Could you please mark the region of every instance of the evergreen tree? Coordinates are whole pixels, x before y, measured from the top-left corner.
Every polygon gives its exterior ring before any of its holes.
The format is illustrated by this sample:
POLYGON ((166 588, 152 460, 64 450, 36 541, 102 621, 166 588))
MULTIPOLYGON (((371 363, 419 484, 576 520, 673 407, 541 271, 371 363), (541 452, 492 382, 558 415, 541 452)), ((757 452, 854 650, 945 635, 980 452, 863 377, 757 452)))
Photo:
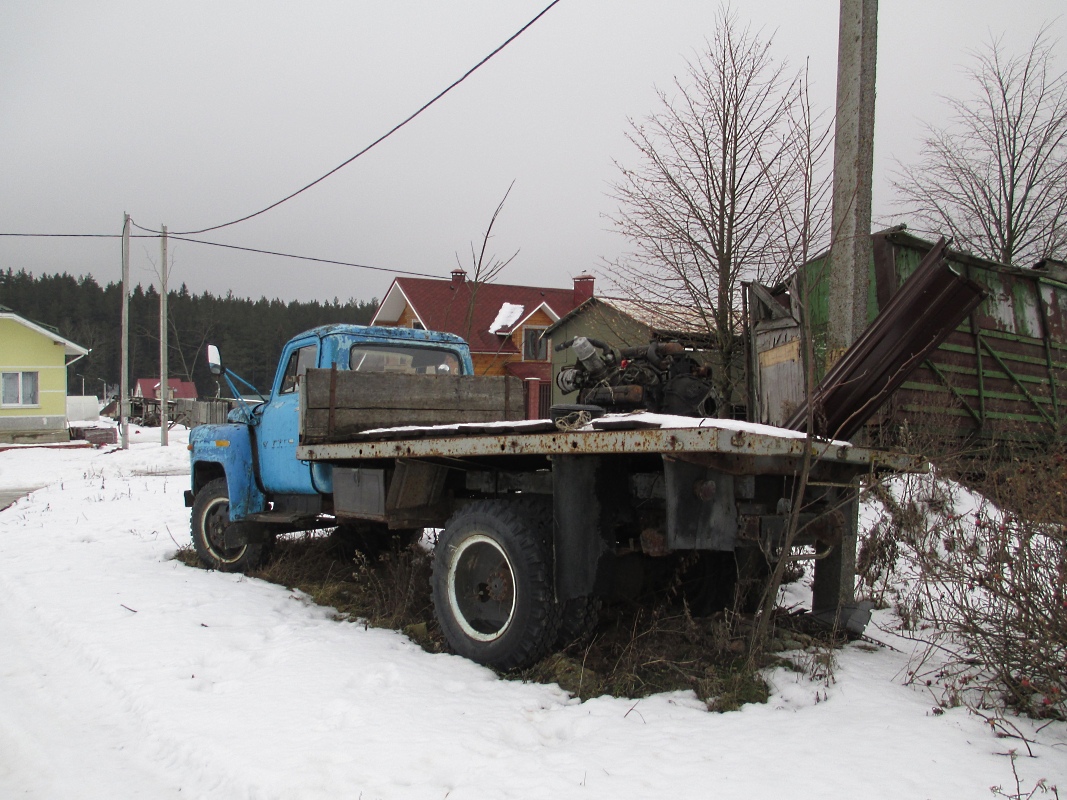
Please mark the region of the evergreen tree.
MULTIPOLYGON (((206 293, 193 296, 184 283, 179 289, 168 291, 168 355, 171 377, 194 381, 201 396, 215 396, 218 384, 207 368, 204 353, 207 343, 217 344, 225 355, 227 366, 264 391, 272 380, 282 346, 291 336, 315 326, 336 323, 368 324, 377 307, 377 301, 307 302, 238 298, 230 292, 223 298, 206 293)), ((10 268, 0 271, 0 303, 27 319, 53 327, 65 338, 91 350, 89 355, 70 366, 67 385, 78 392, 84 383, 86 393, 102 395, 106 384, 113 391, 120 384, 121 352, 121 285, 115 282, 102 286, 90 275, 76 278, 66 273, 36 276, 10 268)), ((130 381, 159 375, 159 294, 157 288, 136 286, 131 292, 129 309, 130 325, 130 381)))

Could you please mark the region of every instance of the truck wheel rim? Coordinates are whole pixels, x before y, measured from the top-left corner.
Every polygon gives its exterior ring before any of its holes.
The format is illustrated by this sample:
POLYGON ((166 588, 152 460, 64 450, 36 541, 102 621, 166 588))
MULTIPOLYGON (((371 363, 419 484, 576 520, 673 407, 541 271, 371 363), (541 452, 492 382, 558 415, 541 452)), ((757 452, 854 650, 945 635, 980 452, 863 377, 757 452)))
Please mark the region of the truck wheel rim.
POLYGON ((235 548, 226 548, 224 544, 225 540, 225 532, 229 524, 229 504, 227 500, 219 498, 208 506, 205 511, 203 523, 206 541, 209 547, 216 558, 223 563, 232 563, 238 560, 243 553, 245 545, 235 548))
POLYGON ((495 540, 483 534, 477 534, 465 540, 456 549, 448 569, 448 589, 449 601, 457 621, 466 636, 474 640, 488 642, 496 640, 505 633, 513 617, 515 606, 514 574, 508 557, 495 540))

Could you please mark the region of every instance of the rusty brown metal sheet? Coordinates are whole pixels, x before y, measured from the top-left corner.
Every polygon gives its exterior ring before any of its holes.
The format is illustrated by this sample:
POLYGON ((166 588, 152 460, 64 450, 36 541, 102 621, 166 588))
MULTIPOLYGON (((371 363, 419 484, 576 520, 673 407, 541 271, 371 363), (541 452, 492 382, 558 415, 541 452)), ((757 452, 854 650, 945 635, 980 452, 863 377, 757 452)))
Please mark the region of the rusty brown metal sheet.
MULTIPOLYGON (((656 454, 680 457, 703 454, 720 454, 755 460, 770 457, 796 459, 804 456, 806 438, 776 435, 750 430, 736 430, 708 427, 532 433, 430 438, 400 441, 359 442, 300 446, 297 450, 298 459, 314 461, 336 461, 405 458, 465 458, 524 455, 563 455, 656 454)), ((840 442, 816 442, 812 443, 812 458, 854 468, 859 473, 873 468, 903 471, 922 471, 925 464, 917 457, 853 446, 840 442)))
MULTIPOLYGON (((945 260, 947 242, 943 237, 926 256, 913 274, 892 297, 874 321, 830 369, 816 388, 813 397, 815 433, 821 436, 847 439, 855 434, 886 400, 987 295, 984 287, 952 268, 945 260)), ((785 426, 795 430, 807 429, 808 403, 802 403, 785 426)))

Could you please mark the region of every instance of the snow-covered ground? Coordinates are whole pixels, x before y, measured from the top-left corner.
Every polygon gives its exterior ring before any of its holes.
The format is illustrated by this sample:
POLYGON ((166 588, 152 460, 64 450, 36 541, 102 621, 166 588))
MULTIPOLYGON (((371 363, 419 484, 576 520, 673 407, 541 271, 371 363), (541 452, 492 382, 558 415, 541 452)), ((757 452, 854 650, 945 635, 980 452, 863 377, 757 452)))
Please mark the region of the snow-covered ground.
MULTIPOLYGON (((849 798, 972 798, 988 796, 991 784, 1014 790, 1008 749, 1027 750, 1018 741, 998 738, 988 725, 962 708, 935 713, 932 693, 902 684, 913 644, 871 628, 896 650, 859 644, 842 649, 829 687, 785 671, 771 673, 772 700, 728 714, 708 713, 692 696, 676 693, 637 701, 602 697, 581 704, 555 687, 506 681, 462 658, 424 652, 398 633, 331 621, 329 613, 282 587, 232 575, 187 568, 170 557, 188 538, 188 515, 181 497, 187 485, 185 435, 175 431, 168 449, 158 446, 158 431, 135 431, 130 451, 17 449, 0 453, 0 490, 39 485, 44 487, 0 513, 0 798, 477 798, 849 798)), ((1056 724, 1035 735, 1034 755, 1016 762, 1025 789, 1042 777, 1067 789, 1067 727, 1056 724)), ((874 622, 892 626, 886 612, 877 612, 874 622)), ((1033 724, 1014 719, 1021 731, 1033 733, 1033 724)))

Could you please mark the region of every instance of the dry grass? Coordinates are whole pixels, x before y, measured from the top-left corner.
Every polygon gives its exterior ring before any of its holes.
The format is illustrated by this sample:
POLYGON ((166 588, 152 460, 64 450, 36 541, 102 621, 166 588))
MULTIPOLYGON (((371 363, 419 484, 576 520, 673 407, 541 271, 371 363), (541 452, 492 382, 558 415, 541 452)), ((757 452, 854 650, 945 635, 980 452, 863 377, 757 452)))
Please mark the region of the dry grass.
MULTIPOLYGON (((691 690, 714 711, 731 711, 748 702, 766 702, 769 690, 760 673, 764 667, 783 665, 808 670, 770 654, 754 665, 748 655, 747 644, 751 631, 751 616, 726 612, 696 618, 669 581, 667 586, 636 601, 607 605, 591 642, 551 655, 529 669, 507 676, 527 681, 556 683, 582 700, 602 695, 637 698, 663 692, 691 690)), ((389 551, 373 562, 358 554, 353 558, 334 537, 320 534, 280 538, 271 561, 252 576, 304 592, 318 604, 335 609, 339 620, 357 620, 366 625, 402 631, 429 652, 446 652, 448 647, 434 620, 430 592, 430 555, 417 546, 389 551)), ((798 618, 782 612, 777 621, 777 633, 768 650, 816 648, 820 638, 802 629, 798 618)), ((180 549, 175 557, 189 566, 200 566, 190 547, 180 549)))
POLYGON ((433 615, 429 590, 430 556, 416 546, 388 550, 373 561, 361 553, 354 554, 333 536, 308 534, 293 538, 284 538, 276 542, 273 557, 265 566, 251 574, 255 577, 300 590, 320 605, 335 608, 339 619, 362 621, 365 625, 405 631, 421 644, 434 651, 443 650, 443 638, 428 636, 433 615))

